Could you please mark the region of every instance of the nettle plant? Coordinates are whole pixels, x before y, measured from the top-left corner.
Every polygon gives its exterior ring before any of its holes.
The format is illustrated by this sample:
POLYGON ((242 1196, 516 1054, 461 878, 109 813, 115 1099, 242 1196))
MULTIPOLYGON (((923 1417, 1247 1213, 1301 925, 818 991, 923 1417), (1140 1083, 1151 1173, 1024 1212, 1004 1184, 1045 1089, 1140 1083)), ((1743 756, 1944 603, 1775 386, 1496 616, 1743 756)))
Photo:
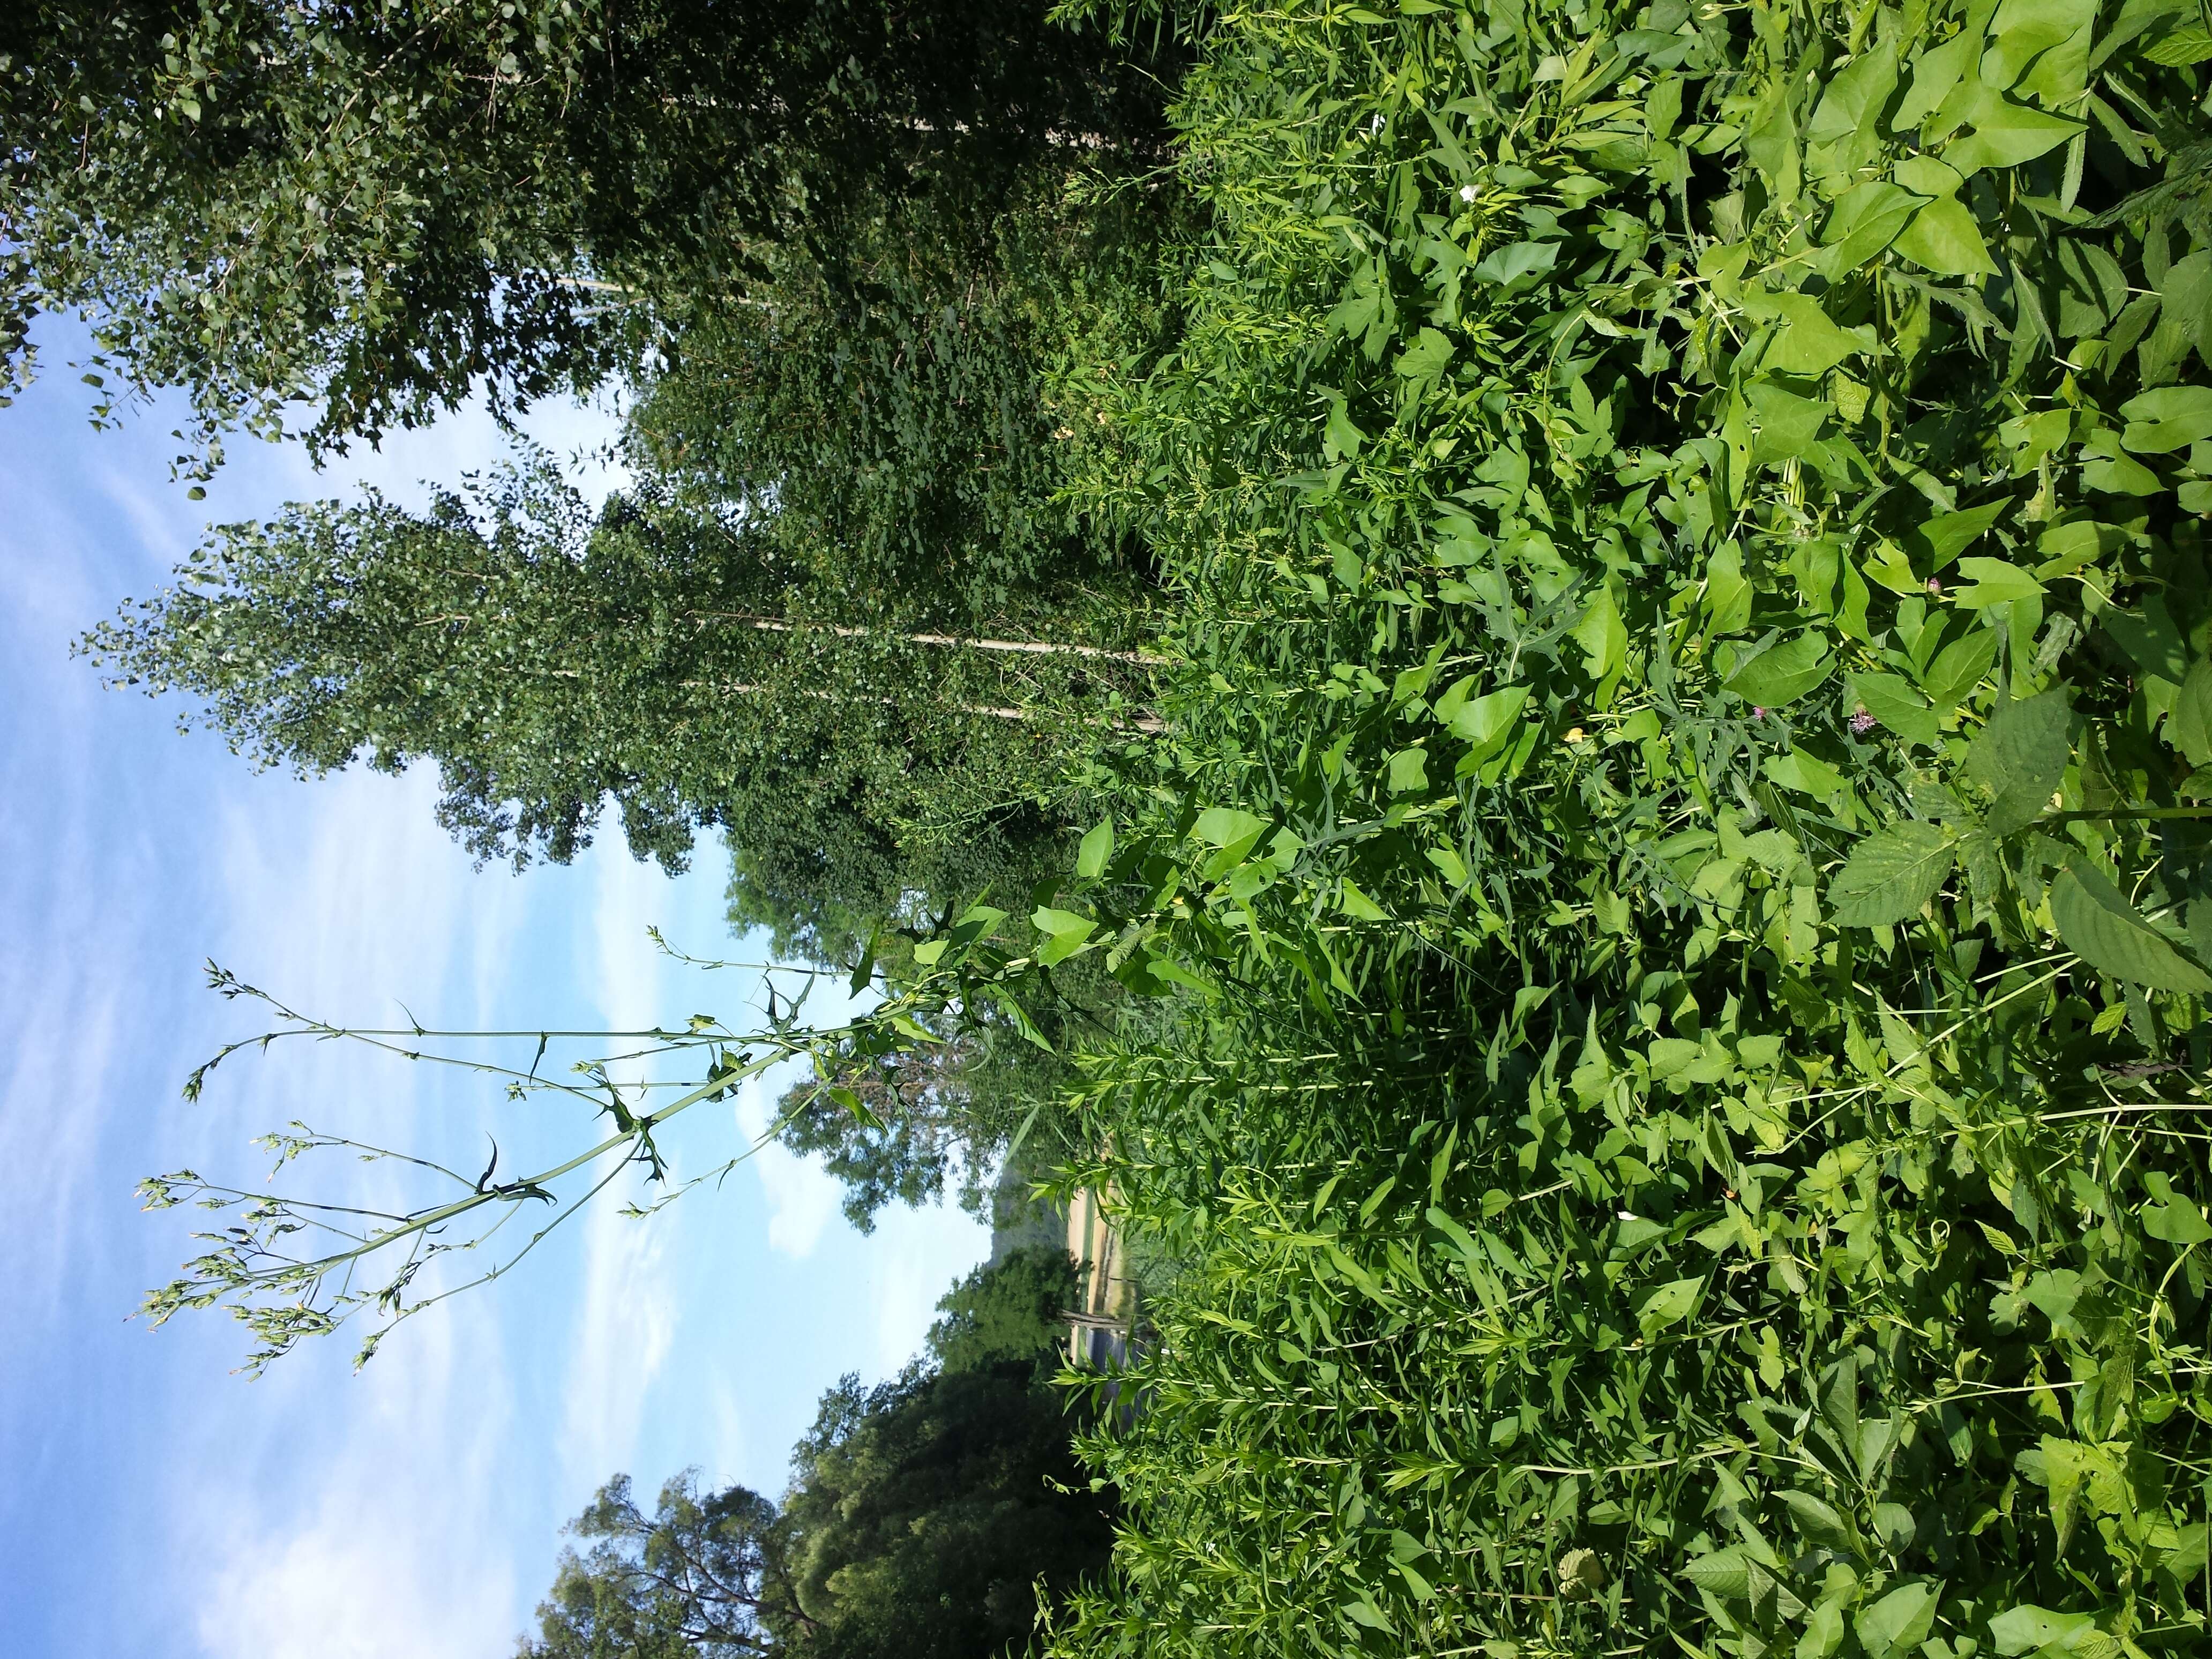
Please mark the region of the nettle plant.
POLYGON ((2205 1145, 2212 615, 2201 517, 2212 505, 2212 173, 2203 108, 2212 35, 2194 4, 1449 6, 1397 7, 1221 10, 1180 106, 1187 179, 1214 216, 1189 259, 1185 336, 1156 364, 1101 366, 1091 389, 1123 448, 1091 487, 1148 528, 1188 596, 1176 738, 1138 759, 1093 903, 1038 915, 1057 950, 1099 949, 1130 985, 1187 999, 1183 1044, 1102 1059, 1091 1102, 1132 1223, 1184 1259, 1138 1378, 1149 1408, 1095 1449, 1134 1506, 1126 1592, 1085 1606, 1070 1638, 1179 1651, 1307 1650, 2085 1655, 2193 1645, 2206 1622, 2205 1145))

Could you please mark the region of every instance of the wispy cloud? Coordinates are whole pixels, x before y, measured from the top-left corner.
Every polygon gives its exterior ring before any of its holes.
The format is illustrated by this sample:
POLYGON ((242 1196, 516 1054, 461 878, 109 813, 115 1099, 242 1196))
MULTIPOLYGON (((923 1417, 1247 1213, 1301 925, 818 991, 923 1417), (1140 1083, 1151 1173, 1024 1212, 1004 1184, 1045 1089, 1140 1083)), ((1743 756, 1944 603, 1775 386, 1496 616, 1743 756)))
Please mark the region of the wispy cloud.
MULTIPOLYGON (((752 1167, 769 1210, 767 1237, 771 1248, 787 1258, 798 1261, 813 1255, 827 1226, 838 1216, 842 1186, 817 1160, 799 1157, 777 1141, 770 1141, 752 1156, 752 1167)), ((772 1127, 779 1093, 803 1073, 795 1067, 750 1081, 737 1095, 734 1120, 746 1146, 760 1140, 772 1127)))

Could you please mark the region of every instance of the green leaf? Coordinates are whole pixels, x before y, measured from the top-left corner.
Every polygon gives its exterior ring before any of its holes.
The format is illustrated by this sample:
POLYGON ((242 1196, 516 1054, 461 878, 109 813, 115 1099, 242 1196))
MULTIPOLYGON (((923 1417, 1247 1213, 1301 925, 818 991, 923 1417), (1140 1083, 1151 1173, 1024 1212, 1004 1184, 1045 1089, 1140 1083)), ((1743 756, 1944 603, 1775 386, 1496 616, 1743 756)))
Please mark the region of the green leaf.
POLYGON ((2069 732, 2071 718, 2065 689, 2061 686, 2024 701, 2003 701, 1969 749, 1966 761, 1966 774, 1993 796, 1986 822, 1994 834, 2007 835, 2040 817, 2061 782, 2070 757, 2069 732))
POLYGON ((1325 457, 1331 463, 1357 457, 1367 435, 1349 419, 1345 399, 1340 396, 1330 398, 1329 412, 1324 430, 1323 442, 1325 457))
POLYGON ((2079 1637, 2095 1630, 2094 1615, 2084 1613, 2055 1613, 2031 1605, 2021 1605, 1997 1615, 1988 1622, 1995 1652, 2001 1656, 2025 1655, 2047 1648, 2062 1654, 2071 1650, 2079 1637))
POLYGON ((1704 1284, 1701 1279, 1680 1279, 1660 1287, 1645 1298, 1638 1310, 1638 1324, 1647 1338, 1657 1330, 1692 1317, 1701 1303, 1704 1284))
POLYGON ((1814 297, 1798 293, 1774 295, 1747 291, 1742 299, 1743 309, 1754 321, 1779 323, 1759 362, 1763 370, 1803 374, 1820 374, 1865 349, 1863 342, 1833 322, 1814 297))
POLYGON ((1978 628, 1963 638, 1942 648, 1921 681, 1939 717, 1948 714, 1982 682, 1994 663, 1999 642, 1996 631, 1978 628))
POLYGON ((1402 793, 1427 789, 1426 752, 1418 746, 1401 750, 1391 756, 1388 764, 1388 787, 1392 793, 1402 793))
POLYGON ((1095 826, 1084 836, 1079 848, 1076 866, 1078 878, 1087 880, 1097 879, 1102 876, 1110 858, 1115 844, 1115 831, 1112 821, 1109 819, 1095 826))
POLYGON ((1914 551, 1929 558, 1936 570, 1941 571, 1983 534, 2014 504, 2010 500, 2001 500, 1981 507, 1938 514, 1918 526, 1907 538, 1914 551))
POLYGON ((1750 1594, 1750 1564, 1740 1550, 1731 1548, 1692 1559, 1684 1570, 1684 1575, 1695 1587, 1723 1599, 1741 1600, 1750 1594))
POLYGON ((1941 159, 1967 177, 1984 167, 2009 168, 2032 161, 2073 137, 2085 127, 2082 122, 2051 115, 2004 98, 1994 89, 1984 86, 1967 114, 1973 131, 1953 141, 1941 151, 1941 159))
POLYGON ((1794 750, 1784 754, 1768 755, 1762 763, 1762 773, 1778 786, 1824 801, 1832 800, 1844 787, 1842 774, 1834 767, 1802 750, 1794 750))
POLYGON ((1206 845, 1225 850, 1234 846, 1252 844, 1267 827, 1268 821, 1241 809, 1214 807, 1200 813, 1190 832, 1206 845))
POLYGON ((1400 377, 1413 380, 1431 379, 1442 374, 1449 363, 1453 354, 1453 344, 1446 336, 1436 329, 1425 327, 1420 331, 1414 343, 1398 356, 1395 364, 1395 371, 1400 377))
POLYGON ((1830 884, 1827 896, 1835 924, 1848 927, 1893 926, 1917 914, 1938 892, 1953 868, 1958 838, 1933 824, 1905 820, 1861 840, 1830 884))
POLYGON ((2144 673, 2156 676, 2178 684, 2186 676, 2188 663, 2185 645, 2160 593, 2153 592, 2144 597, 2137 609, 2126 610, 2109 605, 2098 617, 2098 622, 2144 673))
POLYGON ((1344 914, 1361 921, 1379 922, 1388 920, 1387 914, 1349 878, 1346 877, 1340 884, 1339 909, 1344 914))
POLYGON ((1474 264, 1470 272, 1478 281, 1506 285, 1510 290, 1533 286, 1536 280, 1551 270, 1559 254, 1559 243, 1525 241, 1498 248, 1474 264))
POLYGON ((1901 677, 1887 673, 1853 674, 1846 682, 1846 697, 1868 712, 1885 728, 1911 743, 1932 747, 1936 744, 1939 732, 1937 713, 1923 696, 1901 677))
POLYGON ((1851 1532, 1838 1511, 1811 1493, 1785 1487, 1777 1494, 1791 1511, 1801 1530, 1814 1544, 1850 1547, 1853 1541, 1851 1532))
POLYGON ((1583 647, 1587 672, 1592 679, 1602 681, 1620 667, 1625 659, 1627 636, 1626 627, 1609 586, 1601 586, 1593 601, 1571 631, 1571 636, 1583 647))
POLYGON ((1473 744, 1469 758, 1479 764, 1510 743, 1519 730, 1518 717, 1530 694, 1528 686, 1510 686, 1465 702, 1451 713, 1446 727, 1453 735, 1473 744))
POLYGON ((1853 136, 1863 128, 1869 131, 1895 87, 1898 76, 1898 56, 1894 43, 1884 41, 1862 52, 1837 74, 1827 86, 1805 130, 1808 143, 1829 143, 1853 136))
POLYGON ((2212 659, 2200 659, 2192 665, 2183 682, 2166 720, 2166 736, 2195 767, 2212 764, 2212 659))
POLYGON ((2143 392, 2123 404, 2119 412, 2128 423, 2119 439, 2123 447, 2133 453, 2163 453, 2182 448, 2212 435, 2212 386, 2173 386, 2143 392))
POLYGON ((1822 248, 1815 258, 1815 268, 1832 283, 1841 280, 1891 246, 1925 199, 1891 182, 1876 181, 1857 185, 1838 198, 1821 232, 1822 248))
POLYGON ((2170 1177, 2159 1171, 2147 1171, 2143 1178, 2155 1201, 2144 1206, 2140 1213, 2146 1234, 2184 1249, 2212 1239, 2212 1224, 2209 1224, 2197 1206, 2172 1187, 2170 1177))
POLYGON ((2177 67, 2191 66, 2212 58, 2212 33, 2200 25, 2191 24, 2173 31, 2143 51, 2143 57, 2149 61, 2164 66, 2177 67))
POLYGON ((2212 990, 2212 977, 2185 958, 2142 916, 2107 875, 2085 859, 2075 858, 2052 884, 2049 905, 2063 944, 2094 968, 2115 979, 2157 989, 2197 994, 2212 990))
POLYGON ((1726 689, 1755 705, 1770 708, 1784 707, 1800 699, 1827 679, 1833 662, 1826 653, 1826 638, 1818 633, 1808 632, 1760 653, 1740 663, 1724 683, 1726 689))
POLYGON ((1869 1659, 1893 1659, 1918 1648, 1932 1629, 1940 1601, 1941 1584, 1911 1583, 1891 1591, 1859 1614, 1852 1626, 1869 1659))
POLYGON ((1965 276, 1994 274, 1997 269, 1972 213, 1960 199, 1948 198, 1928 202, 1894 239, 1896 252, 1929 270, 1942 275, 1965 276))
POLYGON ((1960 572, 1972 585, 1954 591, 1952 602, 1966 610, 1980 610, 1994 605, 2039 597, 2045 590, 2042 582, 2032 574, 2001 559, 1969 558, 1960 561, 1960 572))

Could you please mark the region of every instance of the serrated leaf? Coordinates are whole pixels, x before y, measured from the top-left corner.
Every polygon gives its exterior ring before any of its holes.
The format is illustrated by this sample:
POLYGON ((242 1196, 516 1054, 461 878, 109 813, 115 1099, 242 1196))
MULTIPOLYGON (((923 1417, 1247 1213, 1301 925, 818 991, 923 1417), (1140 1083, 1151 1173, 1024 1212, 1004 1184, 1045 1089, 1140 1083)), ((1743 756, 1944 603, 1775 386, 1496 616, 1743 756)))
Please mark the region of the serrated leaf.
POLYGON ((1993 834, 2009 834, 2040 816, 2062 781, 2070 757, 2069 732, 2071 717, 2064 688, 2055 688, 2027 700, 2002 702, 1968 750, 1966 774, 1994 797, 1985 822, 1993 834))
POLYGON ((1723 1599, 1745 1599, 1751 1594, 1750 1563, 1740 1550, 1729 1549, 1696 1558, 1684 1568, 1684 1577, 1698 1588, 1723 1599))
POLYGON ((2051 886, 2050 902, 2054 923, 2063 943, 2092 966, 2115 979, 2157 989, 2198 994, 2212 990, 2212 977, 2185 958, 2146 921, 2106 874, 2085 860, 2076 858, 2051 886))
POLYGON ((1916 915, 1936 896, 1952 871, 1959 838, 1936 825, 1909 820, 1891 826, 1862 840, 1830 884, 1827 896, 1834 923, 1846 927, 1894 925, 1916 915))

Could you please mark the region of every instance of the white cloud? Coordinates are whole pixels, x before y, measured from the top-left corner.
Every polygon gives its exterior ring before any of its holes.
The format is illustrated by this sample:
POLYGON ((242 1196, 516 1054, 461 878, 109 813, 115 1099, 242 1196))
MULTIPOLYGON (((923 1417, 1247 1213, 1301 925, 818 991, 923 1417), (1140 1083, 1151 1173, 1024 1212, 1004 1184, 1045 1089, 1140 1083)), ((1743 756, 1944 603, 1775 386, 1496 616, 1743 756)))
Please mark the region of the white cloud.
MULTIPOLYGON (((777 1141, 769 1141, 753 1155, 751 1164, 769 1210, 768 1238, 772 1249, 791 1260, 804 1260, 813 1255, 827 1225, 839 1214, 842 1184, 816 1160, 799 1157, 777 1141)), ((736 1097, 733 1118, 748 1146, 766 1136, 774 1121, 775 1099, 798 1073, 794 1068, 791 1077, 750 1079, 736 1097)))

